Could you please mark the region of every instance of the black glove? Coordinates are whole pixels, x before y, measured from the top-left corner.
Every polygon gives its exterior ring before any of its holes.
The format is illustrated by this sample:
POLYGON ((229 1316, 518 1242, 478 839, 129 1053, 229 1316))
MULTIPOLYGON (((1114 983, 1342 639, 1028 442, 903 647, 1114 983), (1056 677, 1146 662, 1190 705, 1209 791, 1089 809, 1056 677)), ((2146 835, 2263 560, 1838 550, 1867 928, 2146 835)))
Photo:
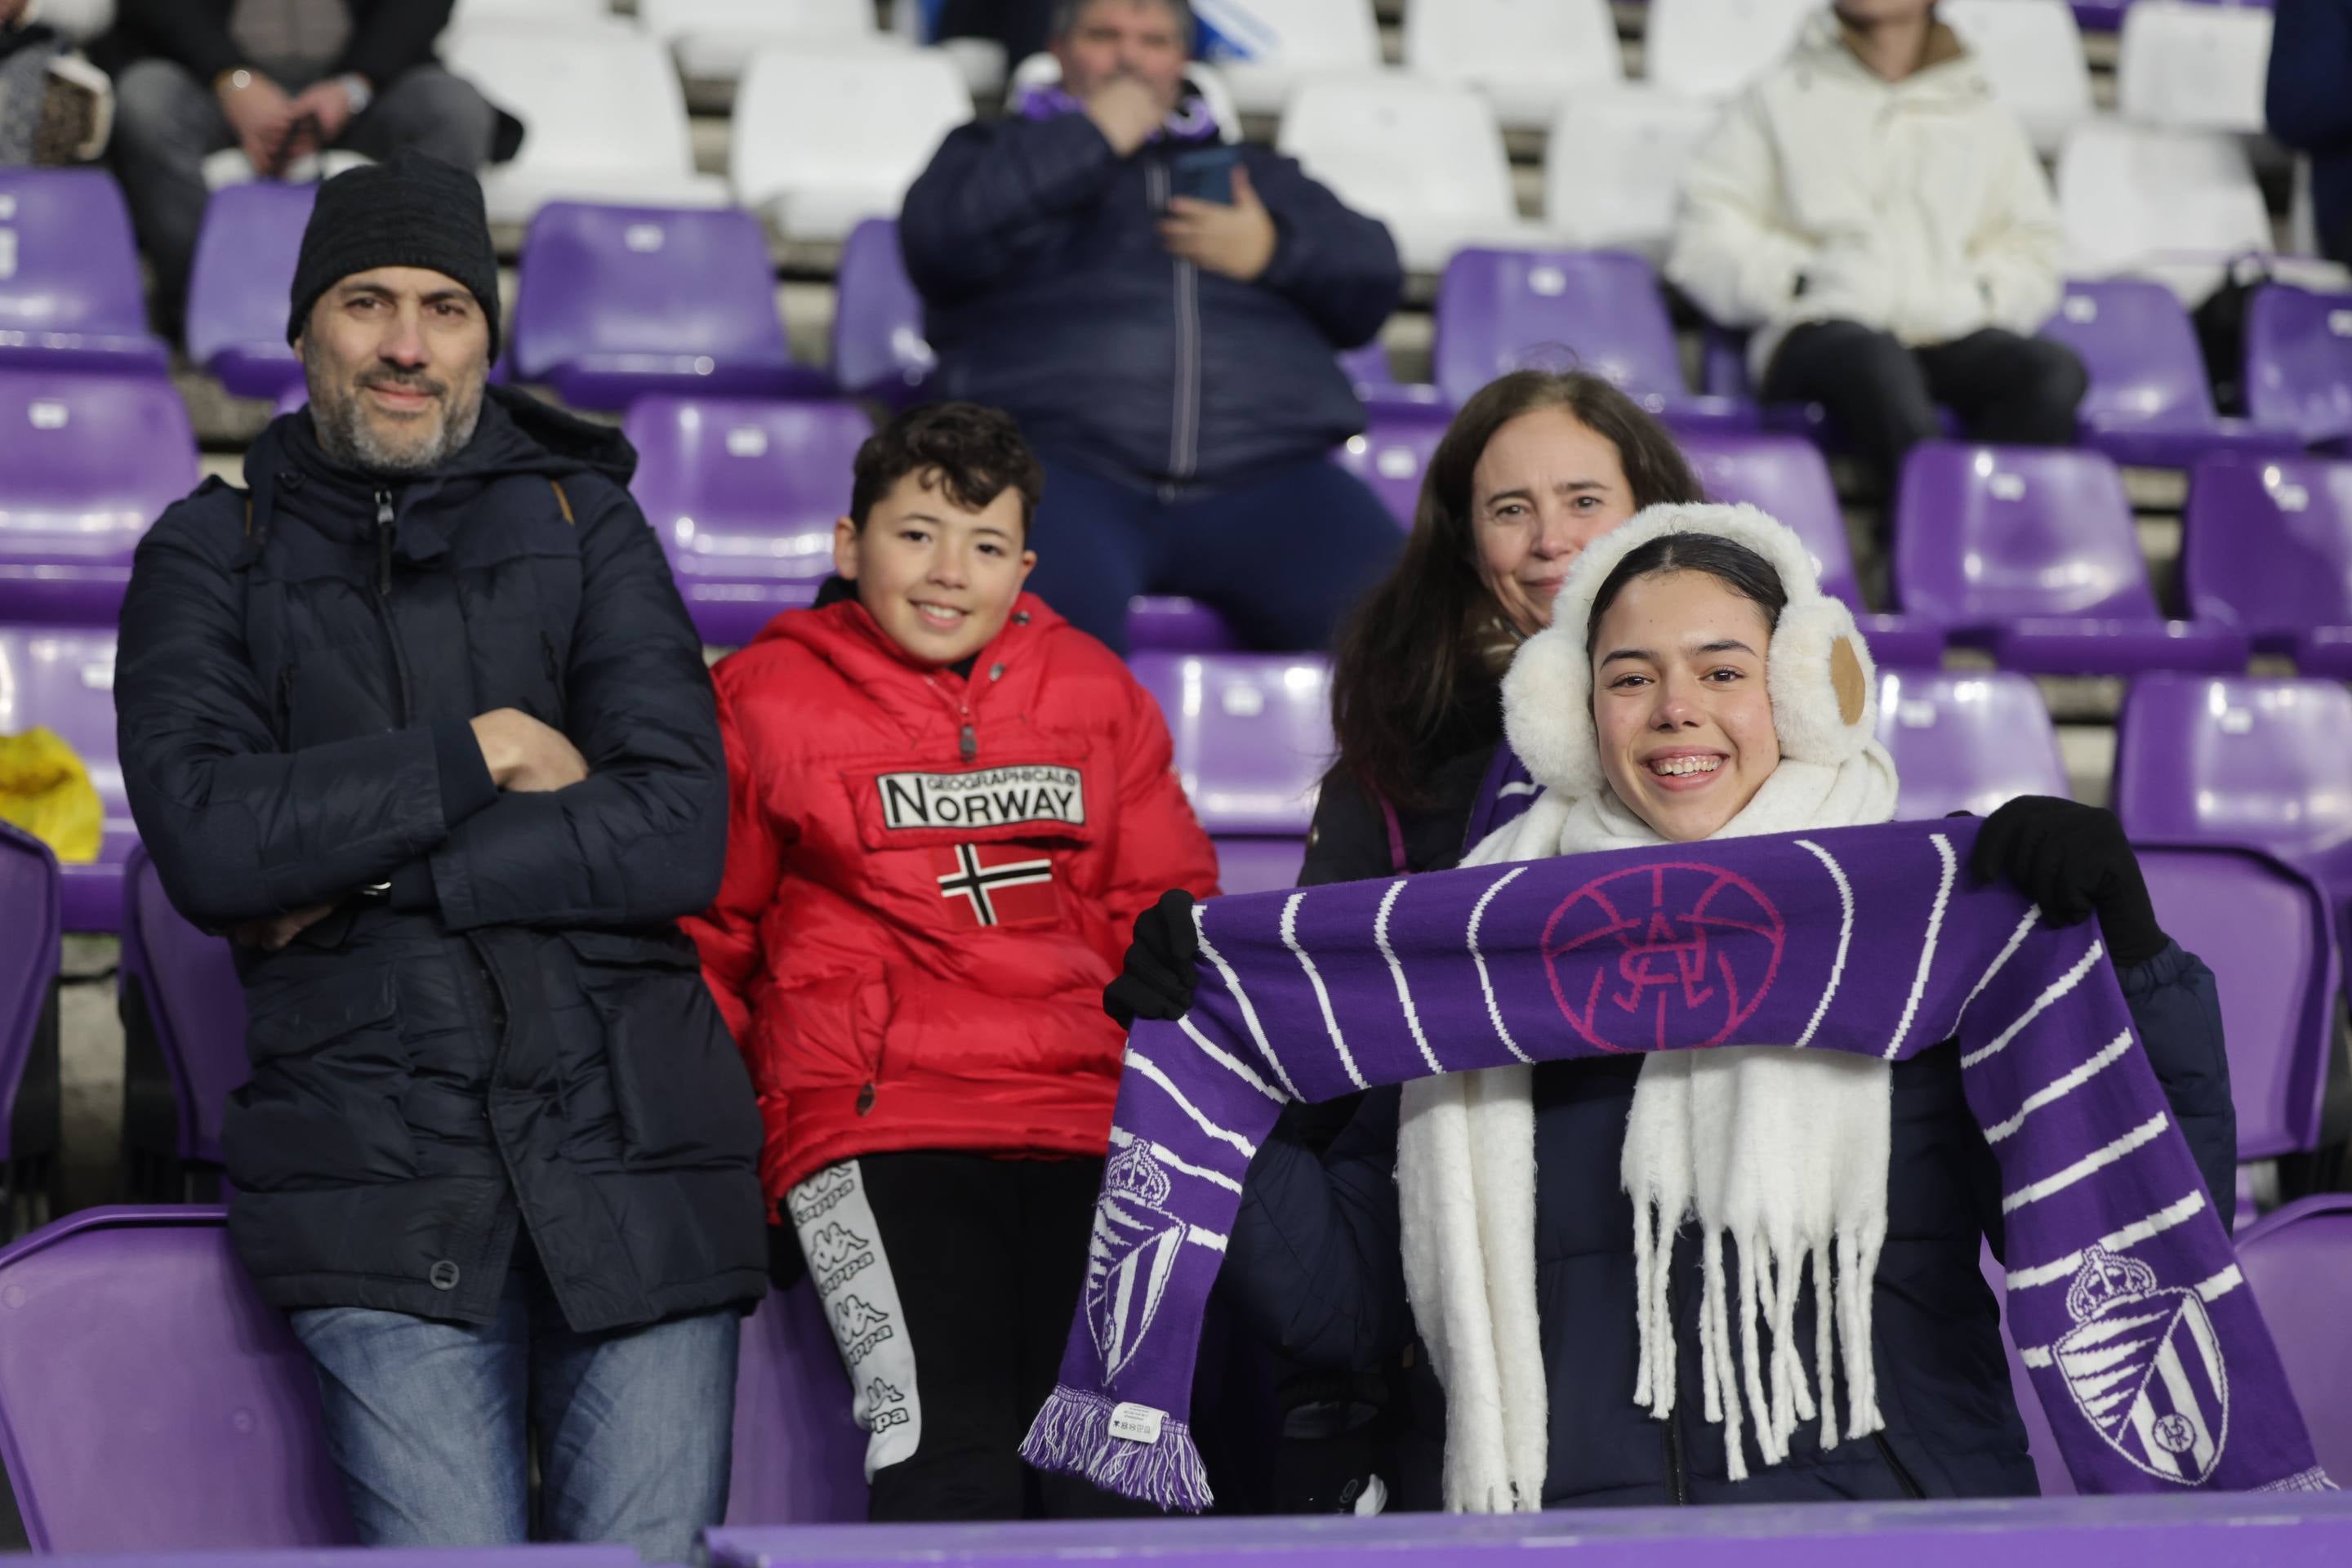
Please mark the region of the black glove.
POLYGON ((2158 924, 2135 855, 2114 812, 2056 798, 2024 795, 2001 805, 1985 820, 1971 854, 1970 869, 1979 880, 2008 880, 2032 900, 2054 925, 2073 925, 2095 913, 2113 963, 2120 970, 2147 962, 2162 952, 2169 940, 2158 924))
POLYGON ((772 1285, 780 1291, 790 1289, 807 1275, 808 1269, 794 1227, 788 1222, 779 1223, 772 1218, 767 1227, 769 1245, 769 1275, 772 1285))
POLYGON ((1171 1021, 1181 1017, 1190 1006, 1198 977, 1198 934, 1193 917, 1194 900, 1187 890, 1172 889, 1163 893, 1157 903, 1138 916, 1121 973, 1104 989, 1104 1010, 1123 1027, 1130 1027, 1138 1018, 1171 1021))

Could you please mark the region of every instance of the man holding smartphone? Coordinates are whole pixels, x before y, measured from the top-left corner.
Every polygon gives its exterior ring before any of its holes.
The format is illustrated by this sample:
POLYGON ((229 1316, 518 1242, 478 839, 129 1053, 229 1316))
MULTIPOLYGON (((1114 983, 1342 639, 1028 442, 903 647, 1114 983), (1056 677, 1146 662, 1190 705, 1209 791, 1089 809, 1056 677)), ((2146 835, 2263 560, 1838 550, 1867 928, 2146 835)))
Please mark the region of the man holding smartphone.
POLYGON ((1379 499, 1328 458, 1364 421, 1337 353, 1372 340, 1399 300, 1402 273, 1389 233, 1269 149, 1231 145, 1186 74, 1193 23, 1186 0, 1061 0, 1053 30, 1061 81, 1024 96, 1013 116, 956 130, 907 197, 900 231, 909 273, 925 298, 942 395, 1001 406, 1016 415, 1049 476, 1034 527, 1052 542, 1029 585, 1075 624, 1123 652, 1128 600, 1143 593, 1183 594, 1213 604, 1254 647, 1321 649, 1364 586, 1388 567, 1402 536, 1379 499))

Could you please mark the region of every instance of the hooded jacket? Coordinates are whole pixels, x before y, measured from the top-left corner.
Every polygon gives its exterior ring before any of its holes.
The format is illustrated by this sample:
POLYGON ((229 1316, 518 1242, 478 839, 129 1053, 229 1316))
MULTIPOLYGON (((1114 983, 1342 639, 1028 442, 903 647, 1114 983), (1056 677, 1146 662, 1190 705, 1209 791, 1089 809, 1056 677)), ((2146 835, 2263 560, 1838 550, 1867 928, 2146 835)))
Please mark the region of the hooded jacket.
POLYGON ((213 931, 317 904, 335 909, 278 953, 240 947, 253 1077, 233 1095, 224 1125, 234 1242, 266 1297, 283 1308, 352 1305, 474 1323, 490 1321, 520 1235, 527 1231, 572 1329, 595 1332, 757 1299, 767 1265, 754 1166, 759 1131, 748 1081, 676 919, 707 903, 723 868, 726 778, 708 675, 657 542, 624 488, 635 457, 622 437, 493 387, 469 447, 428 476, 394 484, 343 468, 320 451, 306 411, 278 419, 247 453, 243 491, 214 479, 164 515, 140 545, 124 608, 115 691, 125 785, 143 841, 176 908, 213 931), (501 794, 493 785, 468 721, 500 707, 521 710, 565 732, 589 764, 587 780, 553 794, 501 794))
POLYGON ((899 233, 908 272, 927 304, 927 337, 940 357, 939 395, 1007 408, 1040 449, 1130 484, 1226 486, 1281 464, 1318 460, 1363 426, 1363 411, 1335 354, 1370 341, 1399 301, 1403 276, 1392 239, 1379 220, 1353 212, 1290 159, 1255 146, 1231 149, 1277 226, 1276 250, 1265 273, 1246 283, 1205 270, 1169 254, 1157 230, 1172 189, 1171 160, 1185 149, 1153 143, 1123 159, 1083 112, 1039 121, 1007 118, 952 131, 905 201, 899 233))
POLYGON ((2037 331, 2060 300, 2063 235, 2049 186, 2021 121, 1993 97, 1979 64, 1940 23, 1930 35, 1927 63, 1899 83, 1882 79, 1853 53, 1833 14, 1825 10, 1810 20, 1791 55, 1738 97, 1685 168, 1666 276, 1712 318, 1729 328, 1757 329, 1749 348, 1750 370, 1759 384, 1781 340, 1794 325, 1836 319, 1887 331, 1912 347, 1948 342, 1991 326, 2027 335, 2037 331))
POLYGON ((1188 805, 1160 710, 1112 653, 1027 594, 966 676, 915 663, 854 597, 781 616, 715 670, 732 792, 726 881, 706 914, 688 924, 701 951, 708 980, 748 1058, 768 1132, 761 1175, 772 1201, 824 1166, 866 1153, 914 1149, 1102 1156, 1118 1083, 1123 1035, 1101 1011, 1101 990, 1118 970, 1135 916, 1170 888, 1215 893, 1215 853, 1188 805))

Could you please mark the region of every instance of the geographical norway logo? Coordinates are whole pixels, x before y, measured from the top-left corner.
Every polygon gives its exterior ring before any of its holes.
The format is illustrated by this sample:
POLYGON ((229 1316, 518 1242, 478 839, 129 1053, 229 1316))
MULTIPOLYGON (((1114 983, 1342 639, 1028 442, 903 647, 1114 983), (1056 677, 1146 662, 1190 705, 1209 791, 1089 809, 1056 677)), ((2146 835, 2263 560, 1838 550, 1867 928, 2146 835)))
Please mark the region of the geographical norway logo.
POLYGON ((1613 873, 1578 889, 1556 910, 1544 931, 1543 950, 1555 998, 1576 1034, 1599 1049, 1620 1052, 1663 1049, 1674 1039, 1721 1046, 1752 1016, 1776 978, 1787 938, 1781 916, 1759 887, 1735 873, 1705 864, 1675 862, 1613 873))
POLYGON ((2204 1301, 2189 1289, 2160 1289, 2152 1267, 2092 1247, 2069 1289, 2065 1304, 2077 1325, 2053 1345, 2053 1359, 2078 1408, 2118 1454, 2147 1475, 2189 1486, 2204 1483, 2217 1468, 2228 1434, 2227 1369, 2204 1301))
POLYGON ((840 1286, 875 1263, 871 1242, 850 1230, 845 1225, 836 1222, 827 1224, 812 1237, 807 1256, 818 1294, 826 1298, 835 1294, 840 1286))
POLYGON ((1139 1142, 1114 1157, 1106 1167, 1104 1201, 1097 1205, 1089 1247, 1085 1301, 1087 1320, 1108 1383, 1117 1377, 1136 1353, 1153 1323, 1185 1236, 1185 1225, 1164 1209, 1171 1190, 1171 1179, 1139 1142))
POLYGON ((893 830, 998 826, 1052 822, 1082 827, 1086 823, 1082 769, 1047 764, 1023 764, 958 773, 901 773, 879 774, 877 779, 885 827, 893 830))

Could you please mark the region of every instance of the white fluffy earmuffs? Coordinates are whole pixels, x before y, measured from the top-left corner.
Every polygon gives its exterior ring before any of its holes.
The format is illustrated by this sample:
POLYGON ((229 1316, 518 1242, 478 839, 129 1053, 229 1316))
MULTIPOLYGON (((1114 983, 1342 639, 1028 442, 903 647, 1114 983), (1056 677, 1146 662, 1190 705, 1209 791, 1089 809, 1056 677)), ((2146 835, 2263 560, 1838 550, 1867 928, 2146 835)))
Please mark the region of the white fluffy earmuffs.
POLYGON ((1588 630, 1600 585, 1629 553, 1660 536, 1674 533, 1718 535, 1751 549, 1773 566, 1789 597, 1767 651, 1767 682, 1780 752, 1785 759, 1836 765, 1859 752, 1876 734, 1878 701, 1875 667, 1846 605, 1822 592, 1811 553, 1793 531, 1752 505, 1654 505, 1596 541, 1578 557, 1554 602, 1552 624, 1522 645, 1502 683, 1507 741, 1538 783, 1567 799, 1591 795, 1604 785, 1592 707, 1588 630))

